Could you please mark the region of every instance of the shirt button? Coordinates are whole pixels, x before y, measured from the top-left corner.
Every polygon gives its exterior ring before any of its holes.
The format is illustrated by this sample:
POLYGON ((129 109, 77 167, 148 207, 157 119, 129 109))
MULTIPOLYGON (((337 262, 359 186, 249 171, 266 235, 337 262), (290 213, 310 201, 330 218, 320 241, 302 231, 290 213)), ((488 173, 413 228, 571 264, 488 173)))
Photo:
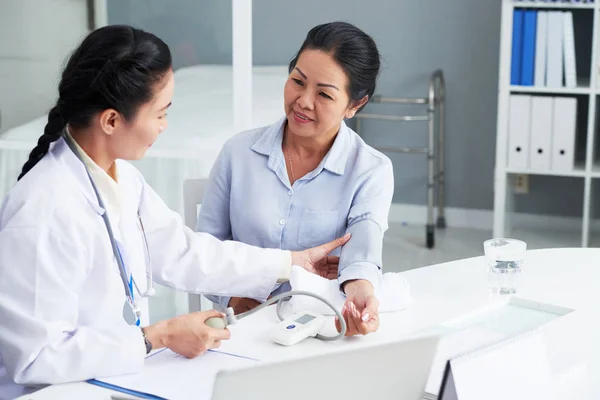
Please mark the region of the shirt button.
POLYGON ((284 220, 286 219, 281 219, 280 221, 279 219, 279 224, 282 225, 284 225, 286 221, 284 220))
POLYGON ((290 196, 294 193, 293 192, 292 190, 289 190, 288 193, 290 196))

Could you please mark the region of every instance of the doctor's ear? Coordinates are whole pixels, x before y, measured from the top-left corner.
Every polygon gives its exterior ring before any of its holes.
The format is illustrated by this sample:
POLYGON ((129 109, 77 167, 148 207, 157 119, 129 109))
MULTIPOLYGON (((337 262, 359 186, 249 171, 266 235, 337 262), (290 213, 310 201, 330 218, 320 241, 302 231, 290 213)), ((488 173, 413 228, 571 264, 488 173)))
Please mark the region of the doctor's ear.
POLYGON ((104 133, 108 135, 112 135, 116 128, 121 124, 125 123, 123 116, 119 112, 114 109, 105 109, 99 116, 99 120, 100 126, 104 133))

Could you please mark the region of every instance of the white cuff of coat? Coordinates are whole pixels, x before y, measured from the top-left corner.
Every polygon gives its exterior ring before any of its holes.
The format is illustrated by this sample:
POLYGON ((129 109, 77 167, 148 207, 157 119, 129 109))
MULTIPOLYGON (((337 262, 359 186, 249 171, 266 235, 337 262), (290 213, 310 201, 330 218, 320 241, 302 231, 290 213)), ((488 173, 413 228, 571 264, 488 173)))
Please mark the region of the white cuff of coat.
POLYGON ((146 355, 146 347, 143 334, 140 326, 130 325, 132 326, 127 327, 127 342, 129 342, 122 353, 127 354, 126 359, 132 361, 131 372, 138 372, 142 369, 146 355))
POLYGON ((287 250, 286 255, 287 253, 287 257, 285 260, 280 273, 277 283, 281 283, 289 281, 291 276, 292 263, 292 259, 291 252, 287 250))

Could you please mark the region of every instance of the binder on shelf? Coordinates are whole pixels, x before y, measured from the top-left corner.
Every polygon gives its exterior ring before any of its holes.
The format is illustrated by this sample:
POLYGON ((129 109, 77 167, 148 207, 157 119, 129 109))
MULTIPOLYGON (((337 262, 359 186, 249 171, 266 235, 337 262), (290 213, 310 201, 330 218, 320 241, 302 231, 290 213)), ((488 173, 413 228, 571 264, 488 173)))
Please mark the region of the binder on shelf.
POLYGON ((552 142, 552 121, 553 101, 553 97, 544 97, 534 96, 531 101, 531 124, 529 150, 530 150, 529 157, 530 169, 538 171, 549 171, 551 166, 550 157, 552 142))
POLYGON ((572 88, 577 86, 576 58, 575 51, 575 42, 574 31, 573 16, 572 12, 564 12, 563 15, 564 40, 563 44, 564 48, 564 57, 565 79, 565 86, 572 88))
POLYGON ((574 170, 577 112, 577 99, 573 97, 557 97, 553 99, 552 140, 551 169, 555 171, 560 171, 565 172, 574 170))
POLYGON ((524 13, 523 28, 522 61, 521 81, 521 85, 526 86, 533 86, 534 82, 534 66, 536 55, 536 35, 537 11, 531 10, 526 10, 524 13))
MULTIPOLYGON (((511 85, 558 88, 565 87, 573 88, 577 87, 577 64, 573 13, 569 11, 547 11, 525 10, 516 7, 513 16, 511 75, 511 85)), ((600 75, 600 65, 597 71, 600 75)))
POLYGON ((592 74, 596 74, 596 88, 600 88, 600 40, 596 39, 596 59, 593 64, 591 72, 592 74))
POLYGON ((547 48, 548 26, 548 12, 544 11, 539 11, 537 17, 536 41, 535 64, 535 70, 534 85, 538 87, 546 87, 546 70, 547 48))
POLYGON ((548 13, 548 25, 547 58, 547 78, 546 82, 548 87, 558 88, 563 86, 563 44, 564 30, 563 25, 564 17, 561 11, 555 12, 553 11, 548 13))
POLYGON ((507 159, 508 168, 525 170, 529 168, 529 149, 530 123, 532 96, 526 95, 510 95, 509 104, 508 161, 507 159))
POLYGON ((513 27, 512 44, 511 67, 511 85, 521 85, 521 63, 522 51, 523 25, 524 11, 519 9, 515 9, 513 15, 513 27))

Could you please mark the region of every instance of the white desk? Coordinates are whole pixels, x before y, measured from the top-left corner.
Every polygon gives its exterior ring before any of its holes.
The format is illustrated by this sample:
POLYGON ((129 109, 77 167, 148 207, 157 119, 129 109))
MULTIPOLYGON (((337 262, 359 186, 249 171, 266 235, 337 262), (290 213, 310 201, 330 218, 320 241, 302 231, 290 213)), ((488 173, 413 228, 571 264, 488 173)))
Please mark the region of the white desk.
MULTIPOLYGON (((272 306, 232 327, 232 339, 222 345, 221 350, 264 360, 277 360, 304 357, 325 352, 345 350, 358 346, 366 346, 388 342, 438 324, 479 308, 493 301, 487 290, 487 271, 483 257, 478 257, 441 264, 406 272, 404 275, 409 282, 415 303, 406 311, 381 315, 381 326, 377 333, 330 343, 316 340, 307 340, 295 346, 284 347, 271 343, 268 337, 269 330, 277 320, 272 306)), ((553 249, 532 251, 527 254, 521 279, 522 284, 518 296, 524 298, 574 309, 600 304, 600 249, 553 249)), ((109 399, 108 391, 83 383, 50 387, 23 398, 35 400, 66 398, 76 395, 88 399, 109 399)), ((590 357, 598 353, 590 352, 590 357)), ((570 398, 578 398, 574 393, 570 398)))

